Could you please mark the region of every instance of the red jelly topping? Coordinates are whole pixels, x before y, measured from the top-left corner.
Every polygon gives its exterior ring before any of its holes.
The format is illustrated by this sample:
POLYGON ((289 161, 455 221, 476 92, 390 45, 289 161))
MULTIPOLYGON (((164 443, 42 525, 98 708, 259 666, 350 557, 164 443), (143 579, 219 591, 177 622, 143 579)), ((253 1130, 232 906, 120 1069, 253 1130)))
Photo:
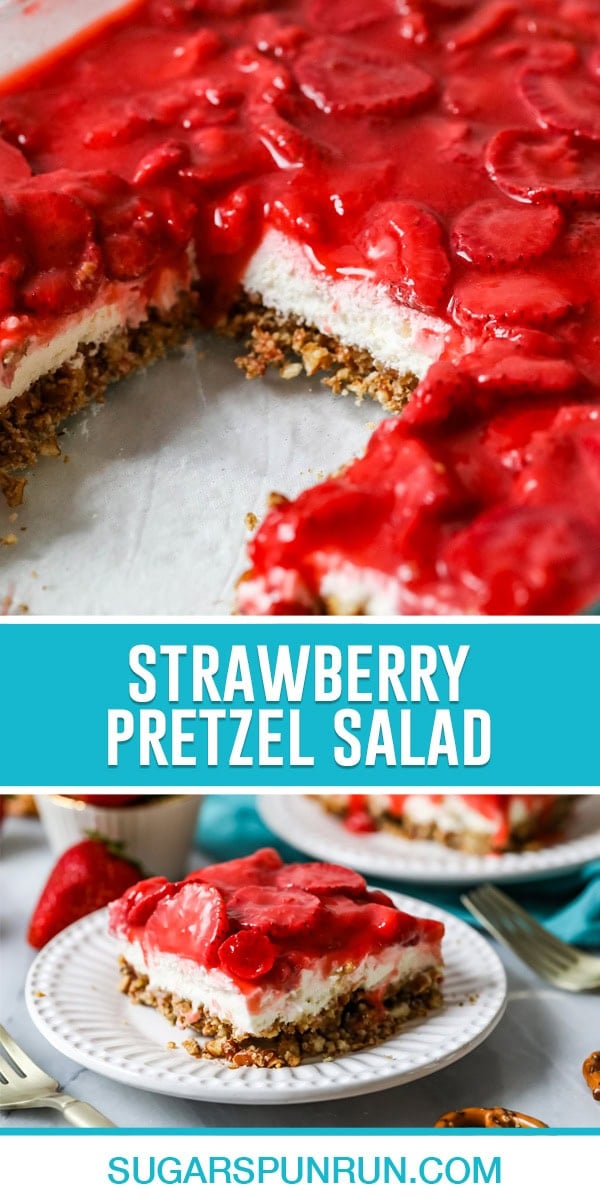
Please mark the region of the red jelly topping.
POLYGON ((329 588, 325 575, 342 567, 395 612, 565 613, 578 611, 600 594, 600 94, 600 11, 592 0, 414 0, 261 2, 257 0, 147 0, 8 82, 0 93, 0 356, 8 378, 14 350, 57 318, 90 305, 104 288, 132 281, 150 298, 164 266, 185 275, 186 248, 194 242, 207 311, 217 316, 268 225, 303 245, 316 273, 370 279, 398 300, 449 324, 444 354, 419 385, 402 416, 382 423, 360 462, 270 514, 251 545, 251 572, 240 588, 240 611, 316 612, 329 588))
POLYGON ((439 922, 414 917, 398 910, 388 896, 368 889, 364 878, 351 870, 328 863, 284 864, 275 850, 263 849, 249 856, 194 872, 177 885, 158 877, 135 885, 109 907, 109 927, 113 933, 140 941, 146 953, 171 953, 209 968, 219 965, 246 991, 253 992, 259 984, 286 989, 294 986, 302 969, 320 969, 324 975, 342 963, 356 961, 394 944, 399 947, 424 943, 439 952, 444 929, 439 922))

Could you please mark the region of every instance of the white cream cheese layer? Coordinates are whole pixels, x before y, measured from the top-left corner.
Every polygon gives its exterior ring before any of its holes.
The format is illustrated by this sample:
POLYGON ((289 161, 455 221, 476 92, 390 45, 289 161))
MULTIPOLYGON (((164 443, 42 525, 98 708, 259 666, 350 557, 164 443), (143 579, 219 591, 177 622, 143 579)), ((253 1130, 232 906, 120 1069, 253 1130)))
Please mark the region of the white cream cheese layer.
POLYGON ((270 229, 247 265, 242 281, 246 291, 258 293, 264 304, 285 315, 294 316, 339 339, 343 344, 367 350, 378 364, 403 373, 410 371, 420 377, 440 355, 449 326, 440 319, 412 309, 392 298, 386 288, 367 277, 332 276, 311 259, 307 250, 278 231, 270 229))
MULTIPOLYGON (((448 326, 440 319, 412 309, 393 299, 383 285, 375 283, 368 277, 333 276, 319 268, 306 249, 272 228, 267 232, 247 265, 241 282, 247 291, 259 293, 265 305, 338 338, 343 344, 368 350, 375 362, 388 368, 421 376, 440 355, 448 326)), ((33 337, 19 349, 16 339, 16 369, 12 365, 12 351, 4 364, 0 344, 0 407, 20 395, 40 378, 74 359, 79 346, 100 345, 119 329, 143 321, 150 304, 167 310, 174 301, 172 279, 166 271, 158 289, 151 299, 143 298, 136 284, 108 285, 90 308, 57 321, 52 335, 43 340, 33 337), (111 295, 110 303, 105 300, 106 292, 111 295)), ((180 288, 190 282, 179 280, 180 288)), ((14 331, 18 334, 18 317, 14 331)))
POLYGON ((248 1034, 263 1037, 276 1023, 295 1024, 303 1018, 311 1018, 319 1013, 338 997, 359 988, 369 991, 401 982, 427 968, 440 966, 440 959, 428 945, 409 947, 390 946, 380 953, 369 955, 348 970, 339 969, 326 977, 318 969, 302 971, 295 987, 286 991, 258 987, 252 991, 250 1001, 231 977, 218 968, 208 969, 192 961, 170 954, 155 954, 146 961, 139 944, 118 938, 118 951, 136 971, 149 975, 151 989, 167 992, 191 1002, 192 1010, 203 1007, 211 1014, 229 1023, 238 1037, 248 1034))
POLYGON ((100 346, 108 341, 112 335, 126 327, 135 328, 147 317, 150 306, 166 313, 173 307, 182 291, 191 284, 192 269, 185 276, 168 268, 163 271, 149 299, 135 283, 106 284, 93 304, 81 312, 58 319, 53 325, 52 335, 43 340, 31 336, 19 350, 17 339, 19 319, 14 317, 15 330, 8 351, 0 339, 0 408, 29 389, 39 379, 76 360, 81 347, 100 346))
MULTIPOLYGON (((470 833, 486 835, 493 835, 499 831, 503 824, 503 818, 486 815, 468 803, 468 799, 457 795, 433 799, 427 795, 415 794, 406 797, 404 811, 407 817, 416 825, 434 823, 443 833, 454 834, 470 833)), ((510 798, 507 815, 508 823, 511 830, 517 829, 536 811, 543 807, 546 799, 514 797, 510 798)), ((383 797, 370 797, 371 801, 381 803, 383 797)))
POLYGON ((469 805, 462 796, 447 796, 440 800, 419 794, 407 796, 404 807, 404 812, 409 820, 417 825, 435 824, 444 834, 455 834, 470 833, 488 835, 493 835, 498 827, 498 821, 485 815, 469 805))

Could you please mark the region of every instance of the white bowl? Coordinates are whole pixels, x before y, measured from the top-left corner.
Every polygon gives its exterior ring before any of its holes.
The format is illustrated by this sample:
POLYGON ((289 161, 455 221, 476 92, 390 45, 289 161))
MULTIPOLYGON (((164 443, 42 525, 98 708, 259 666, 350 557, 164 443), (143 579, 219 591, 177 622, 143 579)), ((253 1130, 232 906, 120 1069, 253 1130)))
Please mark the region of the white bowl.
POLYGON ((146 875, 163 875, 172 880, 181 879, 188 871, 190 854, 193 848, 198 817, 202 797, 198 795, 174 795, 141 797, 139 802, 129 806, 109 807, 99 806, 70 796, 37 794, 35 798, 42 824, 52 850, 57 858, 69 847, 85 838, 87 832, 95 832, 110 841, 121 843, 124 853, 138 863, 146 875))

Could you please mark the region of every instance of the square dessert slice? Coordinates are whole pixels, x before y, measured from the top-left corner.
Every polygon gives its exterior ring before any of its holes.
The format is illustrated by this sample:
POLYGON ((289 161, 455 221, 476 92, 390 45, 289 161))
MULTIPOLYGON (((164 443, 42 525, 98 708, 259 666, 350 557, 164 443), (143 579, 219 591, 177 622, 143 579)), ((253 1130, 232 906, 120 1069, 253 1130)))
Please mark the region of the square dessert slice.
POLYGON ((233 1066, 291 1067, 310 1057, 331 1057, 375 1044, 393 1036, 408 1019, 424 1015, 441 1004, 443 924, 401 912, 385 893, 369 889, 364 878, 352 870, 329 863, 284 864, 275 850, 265 848, 249 856, 195 871, 177 884, 160 877, 142 881, 109 906, 109 932, 115 939, 123 976, 122 989, 132 1001, 157 1008, 170 1022, 210 1040, 204 1043, 192 1036, 184 1044, 193 1056, 228 1060, 233 1066))
POLYGON ((434 840, 467 853, 484 854, 530 849, 556 830, 566 815, 572 799, 564 796, 442 795, 413 794, 393 795, 350 794, 317 797, 324 808, 342 818, 347 829, 356 833, 368 833, 383 829, 414 839, 434 840))

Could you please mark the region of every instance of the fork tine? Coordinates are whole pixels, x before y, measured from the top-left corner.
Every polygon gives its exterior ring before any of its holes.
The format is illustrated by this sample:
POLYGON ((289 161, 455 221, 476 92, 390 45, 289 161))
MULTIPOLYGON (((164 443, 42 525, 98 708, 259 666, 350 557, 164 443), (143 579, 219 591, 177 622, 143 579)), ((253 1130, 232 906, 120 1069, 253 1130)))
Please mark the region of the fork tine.
POLYGON ((23 1083, 24 1076, 16 1071, 13 1065, 6 1059, 0 1055, 0 1076, 3 1080, 3 1085, 17 1086, 23 1083))
MULTIPOLYGON (((26 1077, 36 1076, 52 1083, 56 1082, 34 1062, 19 1046, 4 1027, 0 1024, 0 1046, 9 1056, 20 1074, 16 1076, 18 1082, 26 1077)), ((3 1057, 0 1061, 0 1070, 5 1074, 4 1066, 9 1067, 3 1057)))
POLYGON ((496 889, 489 888, 491 895, 486 895, 484 902, 494 903, 497 909, 511 918, 517 931, 535 939, 536 943, 545 950, 548 957, 562 967, 573 966, 579 961, 580 956, 577 950, 550 933, 535 919, 506 895, 496 889))
POLYGON ((495 937, 506 945, 520 958, 545 978, 554 981, 564 968, 550 963, 545 953, 532 936, 519 930, 511 920, 507 922, 505 916, 492 905, 475 903, 471 903, 469 897, 463 897, 463 902, 478 918, 495 937))
POLYGON ((486 893, 482 902, 477 895, 463 897, 463 901, 496 938, 503 942, 523 961, 547 981, 557 986, 562 986, 576 990, 585 982, 582 976, 577 977, 576 970, 581 963, 576 951, 573 958, 555 957, 555 939, 547 935, 549 946, 545 945, 538 934, 536 921, 521 923, 517 920, 521 910, 515 905, 516 913, 512 909, 512 902, 508 902, 506 909, 498 902, 505 897, 494 888, 480 890, 486 893))

